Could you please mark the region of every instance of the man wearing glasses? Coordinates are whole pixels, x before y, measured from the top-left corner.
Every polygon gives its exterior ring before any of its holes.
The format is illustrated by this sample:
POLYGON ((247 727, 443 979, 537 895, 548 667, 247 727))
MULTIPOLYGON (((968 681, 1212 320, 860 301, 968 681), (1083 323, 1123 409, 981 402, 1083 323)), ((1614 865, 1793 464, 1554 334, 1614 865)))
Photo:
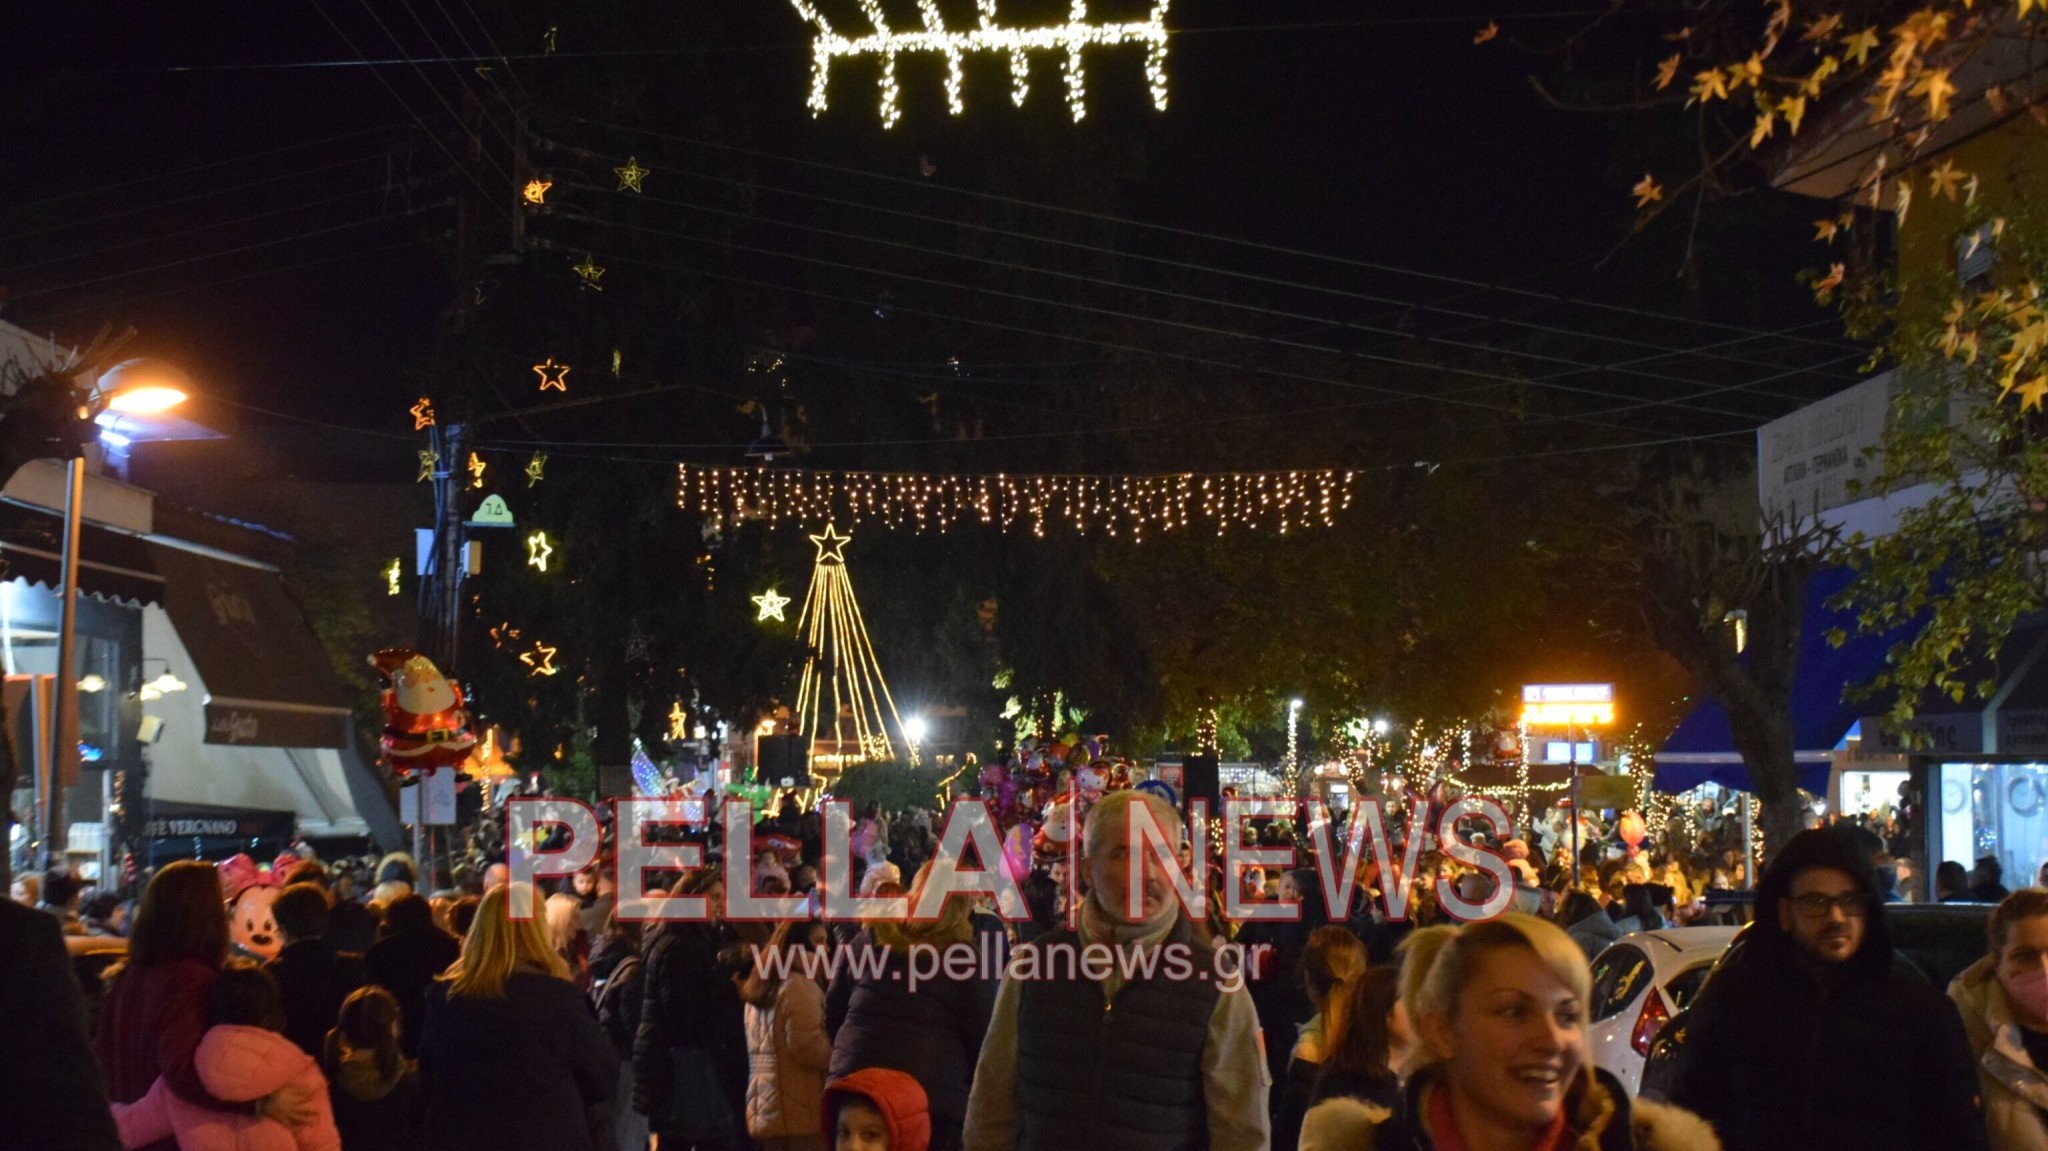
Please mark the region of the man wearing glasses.
POLYGON ((1971 1053, 1956 1009, 1906 960, 1894 954, 1881 902, 1871 883, 1871 868, 1852 841, 1833 832, 1810 829, 1789 841, 1758 884, 1755 921, 1743 935, 1739 951, 1712 976, 1690 1013, 1689 1034, 1670 1101, 1711 1120, 1726 1151, 1770 1151, 1835 1147, 1871 1151, 1984 1151, 1988 1145, 1971 1053))

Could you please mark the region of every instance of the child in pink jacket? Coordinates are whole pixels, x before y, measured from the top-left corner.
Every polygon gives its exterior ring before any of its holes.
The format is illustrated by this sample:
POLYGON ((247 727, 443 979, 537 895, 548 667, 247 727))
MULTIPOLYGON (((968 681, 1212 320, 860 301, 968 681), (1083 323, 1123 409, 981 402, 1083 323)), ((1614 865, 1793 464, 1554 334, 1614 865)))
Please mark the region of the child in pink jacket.
POLYGON ((142 1098, 131 1104, 112 1105, 124 1147, 135 1148, 175 1135, 181 1151, 341 1151, 341 1141, 333 1120, 327 1084, 315 1060, 282 1034, 284 1019, 280 990, 272 977, 255 966, 228 967, 216 980, 209 1002, 209 1026, 195 1053, 195 1068, 204 1087, 220 1101, 251 1104, 247 1111, 214 1111, 182 1100, 160 1076, 142 1098), (256 1102, 282 1091, 285 1108, 312 1118, 296 1128, 256 1113, 256 1102))

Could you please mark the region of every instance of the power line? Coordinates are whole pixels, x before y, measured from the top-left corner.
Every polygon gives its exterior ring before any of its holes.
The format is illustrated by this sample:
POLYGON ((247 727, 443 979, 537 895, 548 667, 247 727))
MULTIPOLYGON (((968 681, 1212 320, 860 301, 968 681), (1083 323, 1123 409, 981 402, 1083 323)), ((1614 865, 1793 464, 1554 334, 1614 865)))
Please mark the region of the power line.
MULTIPOLYGON (((366 249, 352 249, 346 252, 292 263, 281 266, 195 284, 183 284, 177 287, 148 293, 124 295, 120 300, 125 304, 223 286, 323 265, 415 247, 422 242, 416 238, 366 249)), ((104 304, 94 303, 52 311, 37 311, 38 318, 48 319, 88 312, 105 311, 104 304)))
POLYGON ((381 126, 354 130, 315 140, 301 141, 271 149, 147 175, 128 180, 95 186, 18 204, 0 205, 0 212, 23 211, 85 196, 89 196, 136 186, 158 180, 169 180, 221 167, 263 159, 306 148, 324 145, 384 131, 381 126))
POLYGON ((94 249, 73 252, 43 260, 10 266, 9 271, 13 273, 102 255, 128 248, 158 243, 202 232, 242 225, 281 215, 310 210, 362 196, 379 190, 374 188, 359 188, 315 201, 291 204, 230 220, 215 221, 171 232, 131 239, 94 249))
MULTIPOLYGON (((464 123, 463 118, 428 77, 423 67, 414 64, 413 70, 427 90, 449 115, 452 122, 459 126, 464 123)), ((401 43, 369 0, 358 0, 359 5, 371 16, 379 28, 395 46, 401 43)), ((492 156, 488 150, 477 149, 482 158, 505 177, 508 187, 516 183, 516 177, 492 156)), ((479 192, 484 191, 479 183, 479 192)))
POLYGON ((56 224, 8 236, 0 243, 13 244, 29 238, 74 228, 103 225, 108 221, 162 208, 194 202, 302 177, 324 174, 390 155, 389 151, 358 156, 349 160, 326 164, 313 168, 268 176, 238 184, 214 188, 182 197, 158 200, 128 208, 93 216, 72 218, 56 224))

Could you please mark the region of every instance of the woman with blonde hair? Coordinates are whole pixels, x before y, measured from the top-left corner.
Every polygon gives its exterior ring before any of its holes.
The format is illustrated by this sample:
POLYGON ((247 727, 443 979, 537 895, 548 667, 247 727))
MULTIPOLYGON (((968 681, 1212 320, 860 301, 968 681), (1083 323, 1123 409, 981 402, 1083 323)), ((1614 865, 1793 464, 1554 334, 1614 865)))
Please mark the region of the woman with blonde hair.
POLYGON ((1719 1143, 1706 1123, 1679 1109, 1629 1099, 1617 1080, 1590 1064, 1586 1039, 1586 1010, 1591 991, 1588 967, 1578 946, 1558 926, 1533 916, 1510 914, 1457 929, 1409 954, 1401 985, 1413 997, 1406 1005, 1428 1060, 1408 1081, 1393 1111, 1351 1098, 1330 1098, 1309 1111, 1300 1147, 1305 1151, 1378 1147, 1526 1149, 1530 1151, 1718 1151, 1719 1143))
POLYGON ((448 1151, 597 1150, 611 1145, 610 1118, 618 1081, 619 1059, 550 940, 531 884, 514 883, 485 895, 456 962, 429 990, 419 1062, 428 1101, 422 1145, 448 1151))

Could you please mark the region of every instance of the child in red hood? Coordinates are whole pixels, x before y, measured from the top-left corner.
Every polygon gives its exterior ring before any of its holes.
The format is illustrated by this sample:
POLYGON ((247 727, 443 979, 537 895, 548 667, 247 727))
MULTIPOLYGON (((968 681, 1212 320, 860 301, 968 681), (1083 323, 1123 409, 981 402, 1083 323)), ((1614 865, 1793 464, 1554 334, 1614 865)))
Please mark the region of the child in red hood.
POLYGON ((925 1092, 917 1080, 904 1072, 880 1068, 865 1068, 828 1082, 824 1096, 825 1132, 831 1137, 833 1151, 928 1151, 932 1127, 925 1092))

